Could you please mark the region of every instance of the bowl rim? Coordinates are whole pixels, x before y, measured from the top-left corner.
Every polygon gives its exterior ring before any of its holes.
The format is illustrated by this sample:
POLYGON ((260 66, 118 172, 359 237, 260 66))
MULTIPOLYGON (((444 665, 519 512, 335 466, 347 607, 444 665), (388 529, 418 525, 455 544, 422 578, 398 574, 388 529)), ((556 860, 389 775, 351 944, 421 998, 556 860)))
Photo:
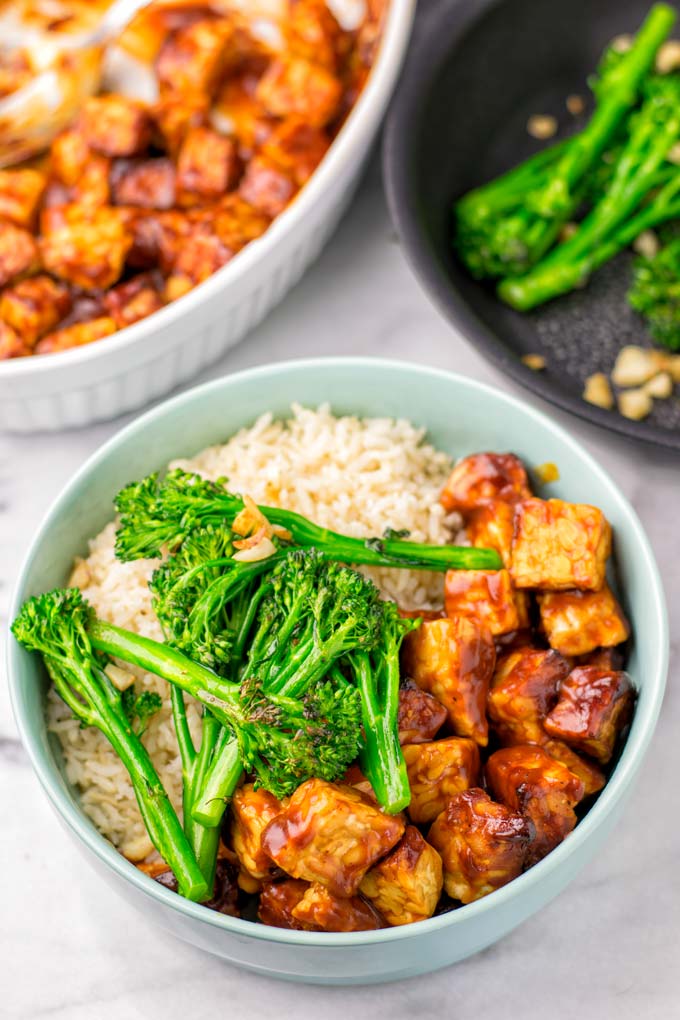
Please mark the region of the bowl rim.
POLYGON ((432 255, 410 187, 414 132, 433 85, 444 66, 465 42, 466 34, 478 21, 497 8, 508 5, 513 0, 480 0, 475 5, 456 2, 449 5, 445 0, 433 12, 423 32, 417 33, 407 59, 385 123, 382 147, 382 170, 389 212, 411 269, 425 291, 442 314, 469 344, 520 385, 566 411, 612 432, 666 449, 680 451, 680 429, 670 429, 625 418, 618 413, 602 409, 562 390, 557 383, 524 365, 503 342, 501 336, 482 321, 432 255))
POLYGON ((6 664, 12 706, 20 737, 39 780, 62 821, 101 862, 145 896, 194 921, 267 942, 310 947, 357 947, 412 938, 466 923, 518 898, 559 868, 606 820, 635 776, 651 740, 659 714, 665 688, 669 653, 668 621, 662 583, 652 549, 637 514, 611 477, 563 427, 520 398, 460 374, 398 360, 363 357, 332 357, 275 362, 211 380, 163 402, 117 432, 85 461, 53 502, 38 527, 25 556, 12 595, 8 619, 6 664), (217 913, 183 898, 158 884, 123 857, 84 815, 64 789, 57 769, 41 761, 37 744, 19 707, 18 656, 23 653, 8 629, 24 597, 26 578, 53 520, 100 465, 120 446, 142 435, 149 424, 174 413, 181 406, 199 402, 208 392, 228 390, 251 380, 278 380, 297 373, 327 372, 349 367, 358 371, 379 372, 384 369, 418 376, 423 385, 434 379, 470 390, 480 399, 489 400, 525 415, 529 424, 564 443, 593 475, 608 488, 641 551, 656 630, 654 645, 658 650, 658 660, 647 681, 651 694, 643 707, 636 710, 637 727, 630 734, 614 771, 595 804, 567 838, 537 865, 492 894, 448 913, 403 926, 369 932, 335 933, 302 932, 275 928, 217 913))
POLYGON ((231 287, 237 288, 271 253, 297 230, 332 190, 345 169, 352 166, 365 146, 366 136, 373 132, 382 118, 409 41, 417 0, 389 0, 388 12, 376 58, 363 89, 321 163, 288 207, 272 221, 264 234, 250 243, 230 261, 189 292, 138 322, 117 331, 103 343, 97 342, 41 357, 34 356, 0 361, 0 382, 36 373, 43 374, 53 369, 71 368, 109 354, 113 356, 156 333, 169 329, 179 319, 187 317, 203 304, 231 287))

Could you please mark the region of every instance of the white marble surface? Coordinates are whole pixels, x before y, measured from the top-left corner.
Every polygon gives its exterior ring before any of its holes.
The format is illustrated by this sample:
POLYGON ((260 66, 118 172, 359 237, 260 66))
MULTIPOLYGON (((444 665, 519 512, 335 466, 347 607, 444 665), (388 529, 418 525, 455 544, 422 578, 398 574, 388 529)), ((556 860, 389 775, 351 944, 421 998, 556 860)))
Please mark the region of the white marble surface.
MULTIPOLYGON (((385 987, 347 990, 289 986, 241 972, 172 939, 132 913, 82 862, 51 811, 17 740, 4 682, 0 687, 0 1017, 64 1020, 115 1020, 220 1016, 258 1020, 286 1017, 340 1020, 348 1015, 394 1020, 422 1015, 484 1020, 497 1017, 564 1020, 672 1020, 680 1015, 678 972, 680 933, 679 837, 677 800, 680 718, 678 635, 680 631, 680 461, 623 442, 551 410, 598 457, 637 507, 658 554, 670 605, 675 657, 662 719, 630 807, 604 851, 554 903, 500 943, 467 962, 434 975, 385 987)), ((378 167, 375 162, 346 220, 314 268, 264 324, 245 343, 205 374, 206 378, 265 362, 308 355, 363 354, 403 358, 461 371, 504 388, 509 385, 449 328, 419 289, 396 242, 383 202, 378 167)), ((125 422, 121 420, 57 436, 0 437, 0 615, 4 627, 11 587, 31 535, 51 501, 82 461, 125 422)))

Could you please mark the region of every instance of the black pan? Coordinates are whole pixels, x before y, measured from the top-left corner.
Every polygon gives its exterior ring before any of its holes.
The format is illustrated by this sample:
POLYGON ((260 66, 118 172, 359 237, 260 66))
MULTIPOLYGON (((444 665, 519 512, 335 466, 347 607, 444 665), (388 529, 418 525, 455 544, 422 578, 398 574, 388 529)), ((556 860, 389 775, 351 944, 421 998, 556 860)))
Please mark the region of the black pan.
POLYGON ((624 253, 594 276, 588 288, 559 299, 528 315, 516 313, 497 300, 491 287, 472 281, 456 261, 451 244, 452 201, 468 189, 494 177, 544 146, 529 136, 525 127, 531 114, 548 113, 558 117, 561 135, 574 131, 581 122, 566 110, 565 99, 569 94, 589 95, 586 83, 609 39, 639 27, 650 5, 649 0, 440 0, 421 3, 421 22, 386 127, 383 152, 384 175, 392 216, 414 270, 437 304, 464 336, 508 375, 551 402, 601 426, 642 441, 680 450, 680 398, 656 402, 650 418, 638 423, 586 403, 581 397, 584 379, 596 371, 611 372, 617 351, 625 344, 651 346, 642 323, 624 300, 630 279, 631 254, 624 253), (521 356, 530 353, 544 354, 548 368, 539 374, 522 365, 521 356))

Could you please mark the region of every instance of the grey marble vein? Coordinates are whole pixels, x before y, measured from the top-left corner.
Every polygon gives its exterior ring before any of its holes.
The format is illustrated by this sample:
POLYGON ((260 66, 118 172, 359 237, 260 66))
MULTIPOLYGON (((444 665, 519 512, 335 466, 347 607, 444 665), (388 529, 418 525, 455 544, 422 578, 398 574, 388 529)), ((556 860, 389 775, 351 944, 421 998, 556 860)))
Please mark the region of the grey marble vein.
MULTIPOLYGON (((673 1020, 680 1015, 678 980, 680 913, 678 798, 680 703, 677 653, 659 728, 627 812, 602 852, 555 902, 494 947, 462 964, 429 977, 369 989, 324 989, 284 985, 239 971, 170 938, 120 902, 88 869, 54 816, 18 746, 4 683, 0 687, 0 804, 2 808, 0 847, 0 1016, 18 1020, 180 1020, 185 1017, 228 1017, 240 1020, 343 1019, 350 1015, 378 1020, 408 1020, 421 1016, 476 1020, 545 1020, 641 1020, 673 1020)), ((278 359, 321 354, 367 354, 408 359, 460 371, 508 389, 514 389, 455 334, 432 307, 410 273, 387 217, 375 163, 347 218, 309 274, 260 328, 202 378, 278 359)), ((83 460, 129 419, 55 436, 0 437, 0 617, 7 615, 10 590, 29 540, 51 501, 83 460)), ((636 506, 658 555, 670 606, 673 634, 680 635, 680 463, 672 457, 634 446, 550 410, 599 459, 636 506)))

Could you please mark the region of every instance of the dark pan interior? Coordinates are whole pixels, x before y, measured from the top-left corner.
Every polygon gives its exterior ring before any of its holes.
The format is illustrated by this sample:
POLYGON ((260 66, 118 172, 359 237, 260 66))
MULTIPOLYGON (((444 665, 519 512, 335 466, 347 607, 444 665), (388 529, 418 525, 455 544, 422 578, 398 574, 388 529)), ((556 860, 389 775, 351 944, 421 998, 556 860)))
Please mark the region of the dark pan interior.
POLYGON ((586 404, 581 398, 584 378, 596 371, 610 372, 619 348, 626 342, 651 346, 642 323, 624 301, 630 278, 631 254, 624 254, 596 274, 587 289, 566 296, 526 316, 512 311, 496 299, 492 287, 472 281, 457 263, 451 246, 451 212, 453 200, 470 188, 492 178, 548 144, 531 139, 525 127, 531 114, 554 114, 562 137, 581 127, 591 107, 587 81, 608 41, 620 33, 636 31, 651 4, 646 0, 444 0, 427 11, 422 36, 416 43, 388 124, 385 145, 385 170, 391 207, 414 267, 445 311, 467 337, 523 384, 575 413, 634 437, 680 448, 680 399, 657 401, 651 417, 638 424, 586 404), (548 371, 534 374, 518 360, 525 353, 544 353, 548 371), (586 113, 577 118, 566 110, 565 98, 575 93, 587 100, 586 113))

